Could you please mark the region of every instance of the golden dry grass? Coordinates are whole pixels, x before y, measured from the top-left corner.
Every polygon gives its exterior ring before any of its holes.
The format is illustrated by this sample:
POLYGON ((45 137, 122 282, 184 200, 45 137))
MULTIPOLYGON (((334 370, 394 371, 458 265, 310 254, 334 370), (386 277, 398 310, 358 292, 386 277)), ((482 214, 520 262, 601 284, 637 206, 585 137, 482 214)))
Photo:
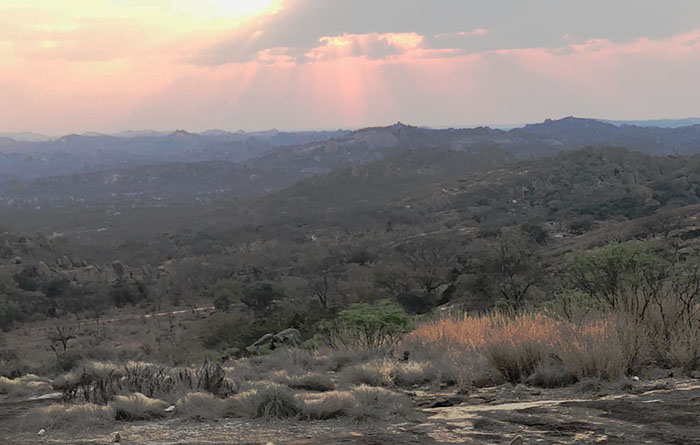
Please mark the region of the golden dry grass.
POLYGON ((462 366, 463 372, 470 375, 460 377, 464 381, 474 384, 489 367, 499 372, 503 378, 512 382, 523 381, 542 365, 554 359, 569 373, 577 379, 588 377, 611 379, 618 377, 636 366, 643 354, 644 334, 626 318, 614 313, 601 318, 575 324, 555 317, 546 313, 527 313, 511 315, 497 313, 479 316, 463 315, 439 320, 424 324, 406 337, 402 346, 414 356, 429 360, 447 358, 462 366))

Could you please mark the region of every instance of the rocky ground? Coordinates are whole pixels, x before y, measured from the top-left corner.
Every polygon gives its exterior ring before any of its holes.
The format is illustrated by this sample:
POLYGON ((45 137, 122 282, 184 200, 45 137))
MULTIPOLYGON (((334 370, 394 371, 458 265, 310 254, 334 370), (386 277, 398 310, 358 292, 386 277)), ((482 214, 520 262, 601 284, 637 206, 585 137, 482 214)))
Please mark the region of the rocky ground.
POLYGON ((53 432, 40 435, 36 432, 20 434, 10 432, 20 416, 30 408, 55 402, 49 399, 16 402, 0 401, 0 437, 3 443, 31 444, 38 443, 113 443, 118 432, 121 443, 182 444, 187 443, 288 444, 454 444, 473 443, 496 444, 520 443, 555 444, 577 443, 624 444, 700 444, 700 380, 665 378, 648 381, 610 383, 584 382, 566 389, 545 389, 505 385, 477 390, 469 394, 459 394, 453 391, 438 393, 419 387, 408 393, 414 400, 420 417, 415 420, 389 424, 374 423, 354 424, 344 420, 318 421, 282 421, 270 422, 230 419, 217 422, 187 423, 174 419, 157 422, 115 423, 113 429, 97 433, 65 434, 53 432))

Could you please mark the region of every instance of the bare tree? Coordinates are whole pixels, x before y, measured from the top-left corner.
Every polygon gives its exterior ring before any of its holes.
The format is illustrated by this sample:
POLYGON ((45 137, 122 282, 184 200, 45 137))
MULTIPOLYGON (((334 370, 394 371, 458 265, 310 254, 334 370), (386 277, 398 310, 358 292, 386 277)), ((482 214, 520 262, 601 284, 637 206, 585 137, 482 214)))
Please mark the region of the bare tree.
POLYGON ((343 271, 342 258, 334 256, 330 256, 325 258, 306 272, 306 280, 310 290, 314 296, 319 302, 323 310, 326 311, 329 305, 329 300, 333 294, 337 289, 337 282, 343 271))
POLYGON ((72 327, 55 327, 55 332, 49 333, 47 337, 51 343, 50 346, 58 358, 60 352, 64 353, 67 351, 68 343, 71 340, 76 338, 74 334, 76 329, 72 327), (62 351, 58 349, 62 347, 62 351))

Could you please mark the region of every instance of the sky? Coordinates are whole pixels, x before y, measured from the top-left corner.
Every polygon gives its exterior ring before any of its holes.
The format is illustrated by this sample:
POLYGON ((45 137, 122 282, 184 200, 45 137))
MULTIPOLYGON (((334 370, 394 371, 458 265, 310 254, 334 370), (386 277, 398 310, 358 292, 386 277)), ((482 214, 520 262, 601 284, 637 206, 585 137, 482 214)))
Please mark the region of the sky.
POLYGON ((700 0, 123 0, 0 0, 0 132, 29 131, 55 135, 93 131, 108 132, 145 129, 201 131, 214 128, 229 130, 287 130, 357 128, 398 122, 438 127, 526 123, 572 115, 610 119, 649 119, 700 116, 700 0))

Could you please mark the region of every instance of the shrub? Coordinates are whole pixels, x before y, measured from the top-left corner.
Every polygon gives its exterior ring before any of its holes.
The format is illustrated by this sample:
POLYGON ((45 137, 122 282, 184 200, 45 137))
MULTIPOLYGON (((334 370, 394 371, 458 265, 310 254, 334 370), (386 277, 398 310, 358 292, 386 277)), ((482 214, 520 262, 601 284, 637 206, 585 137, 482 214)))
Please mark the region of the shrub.
POLYGON ((164 410, 170 405, 162 400, 150 398, 140 393, 134 393, 133 395, 127 396, 116 396, 111 405, 115 410, 117 420, 131 421, 136 420, 150 420, 164 417, 168 414, 164 410))
POLYGON ((216 420, 222 417, 224 412, 224 401, 208 393, 198 392, 188 394, 178 401, 176 407, 178 416, 187 419, 199 421, 210 420, 216 420))
POLYGON ((395 344, 403 335, 409 331, 411 319, 400 306, 387 300, 383 300, 373 305, 362 303, 357 303, 340 312, 335 320, 319 323, 320 337, 334 348, 361 348, 375 351, 395 344))

